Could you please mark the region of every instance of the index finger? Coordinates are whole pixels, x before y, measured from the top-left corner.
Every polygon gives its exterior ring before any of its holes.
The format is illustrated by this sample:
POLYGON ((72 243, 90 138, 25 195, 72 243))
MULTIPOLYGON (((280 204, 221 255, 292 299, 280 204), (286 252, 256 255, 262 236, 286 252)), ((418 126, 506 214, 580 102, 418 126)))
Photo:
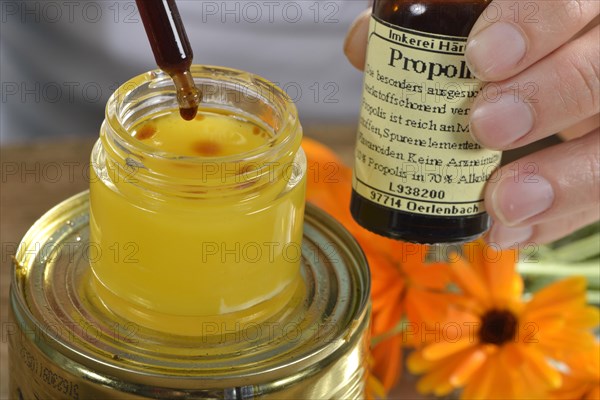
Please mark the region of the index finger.
POLYGON ((470 68, 479 79, 486 81, 499 81, 517 74, 558 48, 574 36, 600 13, 600 2, 595 0, 494 0, 486 8, 472 29, 467 42, 466 58, 470 68))

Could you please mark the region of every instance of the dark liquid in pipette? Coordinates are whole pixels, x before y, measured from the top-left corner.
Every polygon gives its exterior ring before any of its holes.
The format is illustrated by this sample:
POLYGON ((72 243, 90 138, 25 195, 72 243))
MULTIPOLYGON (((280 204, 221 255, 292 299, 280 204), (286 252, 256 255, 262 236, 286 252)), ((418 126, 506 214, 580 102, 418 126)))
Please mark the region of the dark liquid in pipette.
POLYGON ((180 114, 182 118, 188 121, 193 120, 197 113, 198 107, 197 105, 195 108, 180 108, 180 114))
POLYGON ((137 6, 141 16, 158 66, 173 78, 177 92, 177 97, 180 109, 180 115, 186 120, 192 120, 196 114, 198 106, 201 100, 201 94, 195 86, 190 71, 193 57, 193 53, 176 6, 174 0, 136 0, 137 6))

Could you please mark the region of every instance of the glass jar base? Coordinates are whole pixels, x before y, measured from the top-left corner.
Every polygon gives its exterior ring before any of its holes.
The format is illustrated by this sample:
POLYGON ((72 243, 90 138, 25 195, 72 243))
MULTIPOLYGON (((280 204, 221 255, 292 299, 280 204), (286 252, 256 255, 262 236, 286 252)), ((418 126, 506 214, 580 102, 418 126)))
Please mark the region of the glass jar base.
POLYGON ((108 312, 112 312, 122 318, 144 327, 163 333, 186 336, 200 336, 205 337, 213 335, 221 335, 225 332, 233 332, 249 323, 259 324, 271 318, 295 301, 303 301, 305 294, 305 285, 300 276, 271 298, 239 311, 232 312, 215 315, 174 315, 157 312, 145 307, 127 301, 113 293, 100 282, 95 275, 91 273, 91 278, 87 289, 88 295, 95 295, 108 312))
POLYGON ((365 199, 353 190, 351 200, 351 213, 356 222, 371 232, 387 237, 408 242, 423 244, 455 244, 468 242, 476 239, 485 233, 490 225, 490 219, 487 213, 478 214, 473 216, 455 217, 440 217, 408 213, 379 205, 365 199))
POLYGON ((305 216, 299 279, 294 295, 276 315, 262 323, 236 321, 235 330, 211 321, 205 324, 205 336, 186 336, 181 333, 169 334, 144 327, 109 311, 94 291, 93 273, 90 266, 89 215, 88 193, 82 193, 58 205, 36 222, 23 239, 15 256, 11 285, 9 322, 14 332, 8 336, 9 389, 14 398, 18 397, 17 387, 25 399, 209 399, 219 398, 310 399, 362 399, 367 366, 369 341, 368 335, 370 282, 366 260, 352 236, 330 217, 309 204, 305 216), (39 376, 41 372, 65 384, 60 391, 39 376))

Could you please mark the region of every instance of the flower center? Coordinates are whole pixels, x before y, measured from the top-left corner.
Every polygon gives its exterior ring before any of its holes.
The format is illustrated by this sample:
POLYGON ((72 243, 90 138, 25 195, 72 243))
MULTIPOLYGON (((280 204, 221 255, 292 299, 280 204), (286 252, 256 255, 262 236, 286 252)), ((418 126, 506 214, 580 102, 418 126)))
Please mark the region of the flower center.
POLYGON ((507 310, 490 310, 484 314, 481 320, 482 324, 479 334, 479 338, 482 343, 486 343, 500 345, 514 339, 517 331, 518 320, 516 316, 511 312, 507 310))

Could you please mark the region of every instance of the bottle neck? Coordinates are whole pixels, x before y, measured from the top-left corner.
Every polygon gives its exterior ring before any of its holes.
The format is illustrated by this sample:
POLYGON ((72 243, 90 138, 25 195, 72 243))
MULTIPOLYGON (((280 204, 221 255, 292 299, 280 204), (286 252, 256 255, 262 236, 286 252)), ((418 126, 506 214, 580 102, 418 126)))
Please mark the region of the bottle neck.
POLYGON ((373 15, 384 21, 402 27, 424 32, 450 36, 467 37, 474 24, 491 0, 432 0, 428 1, 418 0, 375 0, 373 7, 373 15))

